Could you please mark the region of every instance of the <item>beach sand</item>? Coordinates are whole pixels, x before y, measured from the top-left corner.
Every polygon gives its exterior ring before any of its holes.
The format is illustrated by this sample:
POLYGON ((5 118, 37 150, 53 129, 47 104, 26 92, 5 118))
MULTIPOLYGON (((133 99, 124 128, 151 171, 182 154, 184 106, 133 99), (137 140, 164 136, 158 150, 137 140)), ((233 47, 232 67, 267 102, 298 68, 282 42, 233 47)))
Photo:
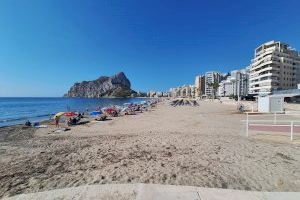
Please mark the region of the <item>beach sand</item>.
POLYGON ((160 102, 157 108, 150 111, 135 115, 114 118, 104 122, 92 122, 71 128, 69 132, 53 133, 54 128, 39 129, 25 128, 18 126, 0 128, 0 197, 47 190, 91 184, 128 183, 147 183, 181 185, 263 191, 300 191, 300 144, 288 140, 270 140, 266 137, 244 137, 245 128, 241 121, 245 119, 245 115, 236 113, 236 106, 210 102, 201 102, 199 107, 172 107, 160 102))

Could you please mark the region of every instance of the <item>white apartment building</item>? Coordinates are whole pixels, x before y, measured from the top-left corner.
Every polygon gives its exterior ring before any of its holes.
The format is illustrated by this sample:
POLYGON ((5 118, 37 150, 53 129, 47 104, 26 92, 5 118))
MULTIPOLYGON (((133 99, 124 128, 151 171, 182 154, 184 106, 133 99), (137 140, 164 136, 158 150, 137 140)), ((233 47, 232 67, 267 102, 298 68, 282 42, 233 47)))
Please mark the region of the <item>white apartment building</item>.
POLYGON ((230 75, 226 80, 221 81, 219 87, 218 92, 218 96, 225 97, 225 96, 229 96, 233 95, 233 84, 230 79, 231 79, 230 75))
POLYGON ((300 81, 300 57, 299 53, 293 49, 287 44, 283 43, 279 41, 272 41, 265 43, 255 49, 255 54, 250 66, 249 89, 249 94, 270 93, 274 90, 284 89, 288 89, 297 88, 297 85, 300 81))
POLYGON ((218 92, 219 97, 220 96, 230 96, 232 95, 240 97, 249 95, 248 94, 248 87, 249 69, 245 68, 247 69, 235 70, 231 71, 230 77, 229 75, 226 79, 226 80, 221 81, 220 84, 218 92))
MULTIPOLYGON (((209 71, 211 72, 206 72, 205 77, 205 95, 208 96, 212 96, 213 94, 213 88, 208 85, 211 83, 218 82, 218 84, 221 80, 221 76, 219 72, 209 71)), ((215 92, 217 92, 216 90, 215 92)))
POLYGON ((244 68, 246 69, 236 70, 231 71, 231 81, 233 84, 233 95, 241 97, 242 96, 246 96, 248 95, 249 87, 249 68, 244 68))

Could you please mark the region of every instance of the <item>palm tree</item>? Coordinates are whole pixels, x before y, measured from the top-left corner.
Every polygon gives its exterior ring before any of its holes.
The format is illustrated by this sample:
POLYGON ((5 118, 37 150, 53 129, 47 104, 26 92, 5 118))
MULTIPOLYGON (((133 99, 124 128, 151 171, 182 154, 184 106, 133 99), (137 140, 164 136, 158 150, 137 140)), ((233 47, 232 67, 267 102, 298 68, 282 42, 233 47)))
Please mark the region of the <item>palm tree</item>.
POLYGON ((215 81, 211 83, 207 83, 210 88, 211 86, 212 90, 213 98, 211 99, 214 99, 216 95, 217 94, 215 94, 219 87, 220 86, 218 82, 216 81, 215 81))

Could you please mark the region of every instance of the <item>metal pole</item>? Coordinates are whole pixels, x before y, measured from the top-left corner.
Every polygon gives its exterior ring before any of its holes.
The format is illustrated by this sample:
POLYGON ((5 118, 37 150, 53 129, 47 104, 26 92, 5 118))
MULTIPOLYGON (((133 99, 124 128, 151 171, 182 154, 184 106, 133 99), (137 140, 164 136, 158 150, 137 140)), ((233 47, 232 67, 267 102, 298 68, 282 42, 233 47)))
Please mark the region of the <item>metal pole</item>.
POLYGON ((274 116, 274 124, 277 124, 277 115, 275 111, 274 116))
POLYGON ((246 137, 248 137, 249 133, 249 129, 248 131, 249 127, 249 117, 247 112, 246 115, 246 137))
POLYGON ((293 121, 291 121, 291 135, 290 136, 292 142, 293 140, 293 128, 294 124, 293 126, 293 121))

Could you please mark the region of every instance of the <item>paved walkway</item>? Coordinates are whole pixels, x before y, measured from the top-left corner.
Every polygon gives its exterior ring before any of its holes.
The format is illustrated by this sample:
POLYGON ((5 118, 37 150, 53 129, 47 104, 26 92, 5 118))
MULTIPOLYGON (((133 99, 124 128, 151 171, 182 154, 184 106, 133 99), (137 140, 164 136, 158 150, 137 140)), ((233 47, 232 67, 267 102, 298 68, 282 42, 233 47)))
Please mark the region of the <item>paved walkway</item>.
POLYGON ((98 199, 103 200, 284 200, 300 200, 300 193, 294 192, 261 192, 245 191, 210 188, 206 188, 187 186, 160 185, 152 184, 119 184, 111 185, 94 185, 75 187, 48 191, 44 192, 24 194, 8 198, 8 200, 41 200, 39 199, 48 200, 56 199, 77 200, 94 200, 98 199))

